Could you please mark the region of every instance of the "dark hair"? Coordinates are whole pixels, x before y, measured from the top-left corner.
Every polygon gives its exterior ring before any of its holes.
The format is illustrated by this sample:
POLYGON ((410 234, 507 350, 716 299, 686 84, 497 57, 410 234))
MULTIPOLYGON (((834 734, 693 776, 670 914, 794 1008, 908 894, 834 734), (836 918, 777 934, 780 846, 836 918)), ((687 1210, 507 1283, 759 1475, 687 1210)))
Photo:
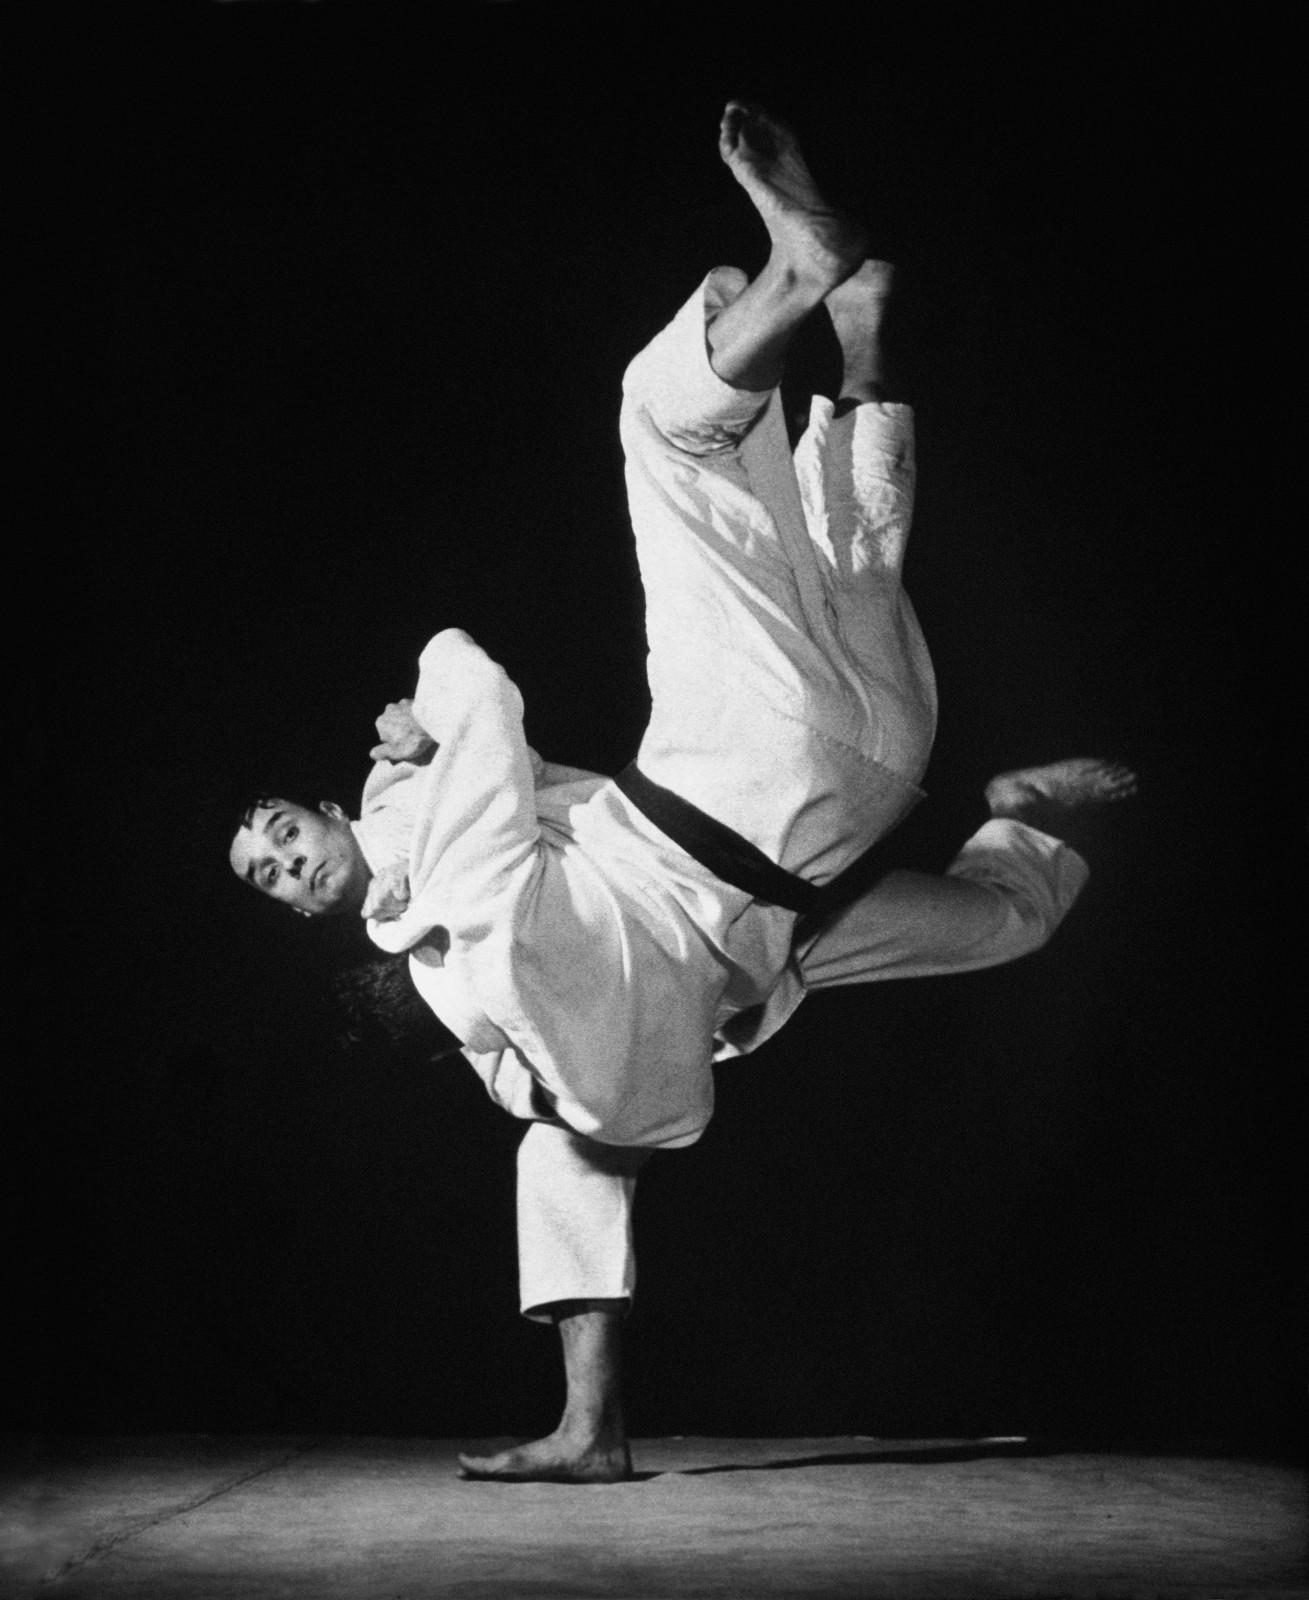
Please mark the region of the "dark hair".
POLYGON ((369 961, 342 971, 333 981, 333 990, 345 1016, 341 1039, 344 1044, 360 1044, 379 1037, 392 1047, 417 1044, 457 1043, 418 994, 409 977, 407 954, 403 952, 369 961))
POLYGON ((251 828, 255 812, 262 809, 271 809, 278 801, 281 796, 264 795, 249 801, 240 813, 233 831, 237 831, 242 828, 251 828))

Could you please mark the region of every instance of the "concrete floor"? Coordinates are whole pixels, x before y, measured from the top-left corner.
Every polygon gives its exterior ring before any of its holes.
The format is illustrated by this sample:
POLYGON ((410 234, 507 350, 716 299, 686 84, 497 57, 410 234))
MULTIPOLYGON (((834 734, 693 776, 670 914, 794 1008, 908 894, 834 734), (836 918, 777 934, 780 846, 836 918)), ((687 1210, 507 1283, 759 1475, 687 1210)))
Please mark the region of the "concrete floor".
POLYGON ((169 1436, 162 1438, 12 1441, 4 1462, 0 1588, 6 1600, 284 1600, 421 1600, 430 1596, 519 1600, 838 1596, 861 1600, 1135 1600, 1163 1596, 1203 1600, 1306 1596, 1304 1484, 1295 1467, 1234 1457, 1084 1453, 1010 1443, 862 1439, 662 1439, 637 1443, 637 1481, 602 1487, 465 1483, 454 1477, 455 1445, 446 1441, 345 1438, 295 1439, 169 1436))

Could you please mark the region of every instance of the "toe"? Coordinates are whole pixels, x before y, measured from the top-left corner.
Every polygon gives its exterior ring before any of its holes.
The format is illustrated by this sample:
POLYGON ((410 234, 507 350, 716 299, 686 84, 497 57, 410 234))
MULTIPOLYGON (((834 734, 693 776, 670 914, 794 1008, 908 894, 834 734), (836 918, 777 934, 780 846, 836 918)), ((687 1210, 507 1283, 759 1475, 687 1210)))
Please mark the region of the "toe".
POLYGON ((720 122, 720 144, 730 148, 734 148, 752 112, 746 103, 738 100, 730 100, 725 107, 720 122))

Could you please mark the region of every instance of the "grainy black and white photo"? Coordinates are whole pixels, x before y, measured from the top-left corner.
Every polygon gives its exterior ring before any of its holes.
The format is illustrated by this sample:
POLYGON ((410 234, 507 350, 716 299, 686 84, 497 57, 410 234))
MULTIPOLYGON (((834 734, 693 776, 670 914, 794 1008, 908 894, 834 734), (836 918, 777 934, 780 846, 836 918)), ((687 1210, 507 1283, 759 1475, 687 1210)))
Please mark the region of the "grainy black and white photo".
POLYGON ((20 862, 9 1101, 12 1381, 5 1425, 0 1591, 19 1600, 425 1600, 429 1597, 927 1600, 1281 1600, 1305 1593, 1300 936, 1304 842, 1290 732, 1298 568, 1285 555, 1290 468, 1261 419, 1265 264, 1278 250, 1248 163, 1279 114, 1274 31, 1167 8, 604 5, 492 0, 449 7, 213 0, 48 18, 17 92, 38 164, 32 326, 43 349, 26 413, 41 493, 24 521, 11 813, 20 862))

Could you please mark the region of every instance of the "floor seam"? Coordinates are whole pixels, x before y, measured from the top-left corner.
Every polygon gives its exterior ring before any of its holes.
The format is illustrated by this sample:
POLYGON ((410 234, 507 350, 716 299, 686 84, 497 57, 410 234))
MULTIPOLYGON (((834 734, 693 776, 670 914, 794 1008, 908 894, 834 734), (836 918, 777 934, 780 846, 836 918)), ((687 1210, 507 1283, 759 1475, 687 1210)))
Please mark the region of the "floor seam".
POLYGON ((71 1557, 55 1570, 42 1576, 32 1594, 47 1590, 75 1572, 100 1560, 121 1546, 142 1534, 201 1507, 266 1474, 276 1470, 311 1452, 315 1445, 311 1442, 298 1445, 277 1458, 263 1463, 224 1482, 186 1502, 151 1515, 144 1515, 125 1526, 96 1540, 84 1551, 71 1557))

